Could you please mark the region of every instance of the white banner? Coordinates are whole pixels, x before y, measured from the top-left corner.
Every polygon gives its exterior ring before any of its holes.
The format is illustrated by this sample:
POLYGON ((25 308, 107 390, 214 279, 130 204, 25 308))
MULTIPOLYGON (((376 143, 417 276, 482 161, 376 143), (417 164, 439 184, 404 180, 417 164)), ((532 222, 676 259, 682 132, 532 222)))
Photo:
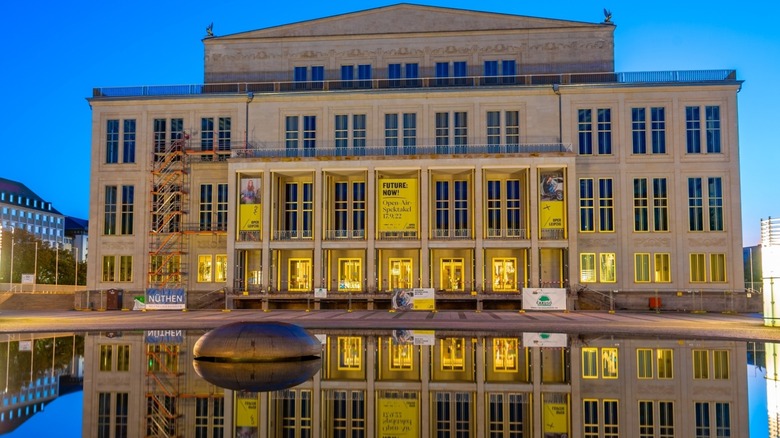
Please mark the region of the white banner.
POLYGON ((528 310, 567 310, 566 295, 566 289, 562 288, 523 288, 522 303, 523 309, 528 310))

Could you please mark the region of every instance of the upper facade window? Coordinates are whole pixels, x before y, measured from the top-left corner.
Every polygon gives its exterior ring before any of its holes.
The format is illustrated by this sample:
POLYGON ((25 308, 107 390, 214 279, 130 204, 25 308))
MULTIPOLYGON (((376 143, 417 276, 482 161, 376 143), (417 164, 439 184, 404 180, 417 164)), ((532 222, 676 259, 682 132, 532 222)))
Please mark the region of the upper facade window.
POLYGON ((113 119, 107 120, 106 129, 106 134, 105 153, 106 157, 105 162, 109 164, 119 163, 121 158, 121 163, 135 163, 136 132, 136 123, 135 119, 129 119, 123 120, 121 125, 122 129, 120 134, 120 121, 113 119), (120 148, 120 136, 121 134, 121 149, 120 148))
POLYGON ((721 153, 721 118, 719 106, 686 106, 685 110, 686 126, 686 151, 688 154, 717 153, 721 153), (702 113, 704 116, 704 125, 702 128, 702 113))
POLYGON ((632 154, 666 154, 666 131, 665 108, 661 107, 641 108, 631 108, 632 126, 632 154))
POLYGON ((612 130, 611 109, 607 108, 600 108, 598 109, 578 109, 578 129, 579 155, 612 155, 612 130))

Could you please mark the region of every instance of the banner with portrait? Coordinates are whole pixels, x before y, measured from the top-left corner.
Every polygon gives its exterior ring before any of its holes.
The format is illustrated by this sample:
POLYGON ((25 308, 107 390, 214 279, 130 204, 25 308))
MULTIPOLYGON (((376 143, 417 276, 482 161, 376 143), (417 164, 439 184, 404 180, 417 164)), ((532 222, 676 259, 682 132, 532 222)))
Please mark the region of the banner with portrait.
POLYGON ((539 191, 540 203, 539 201, 540 223, 541 230, 564 230, 564 213, 565 183, 562 170, 558 169, 551 171, 540 171, 539 191))

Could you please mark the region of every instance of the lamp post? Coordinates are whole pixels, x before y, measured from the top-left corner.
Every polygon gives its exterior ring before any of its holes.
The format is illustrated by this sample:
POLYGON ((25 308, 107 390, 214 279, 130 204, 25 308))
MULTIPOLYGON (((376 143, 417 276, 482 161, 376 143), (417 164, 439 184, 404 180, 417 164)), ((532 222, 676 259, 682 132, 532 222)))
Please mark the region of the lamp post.
POLYGON ((9 285, 13 285, 13 274, 14 260, 15 232, 15 228, 12 228, 11 252, 10 269, 10 274, 9 285))

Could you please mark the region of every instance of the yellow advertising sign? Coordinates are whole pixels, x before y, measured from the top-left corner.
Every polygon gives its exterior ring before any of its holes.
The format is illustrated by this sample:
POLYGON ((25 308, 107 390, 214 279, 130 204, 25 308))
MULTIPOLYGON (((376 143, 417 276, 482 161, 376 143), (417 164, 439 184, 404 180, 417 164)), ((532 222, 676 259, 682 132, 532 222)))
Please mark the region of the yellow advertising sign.
POLYGON ((258 400, 255 398, 236 398, 236 427, 258 427, 258 400))
POLYGON ((564 205, 563 201, 541 201, 540 212, 540 225, 541 229, 564 229, 564 205))
POLYGON ((378 222, 378 227, 380 232, 408 231, 418 231, 418 199, 417 180, 413 178, 406 179, 380 179, 378 183, 378 199, 379 203, 378 222))
POLYGON ((241 204, 239 207, 239 231, 261 231, 261 204, 241 204))
POLYGON ((419 422, 419 411, 418 400, 414 399, 380 398, 378 401, 378 436, 382 438, 418 438, 419 422))
POLYGON ((566 403, 545 403, 543 412, 544 432, 547 433, 568 433, 568 407, 566 403))

